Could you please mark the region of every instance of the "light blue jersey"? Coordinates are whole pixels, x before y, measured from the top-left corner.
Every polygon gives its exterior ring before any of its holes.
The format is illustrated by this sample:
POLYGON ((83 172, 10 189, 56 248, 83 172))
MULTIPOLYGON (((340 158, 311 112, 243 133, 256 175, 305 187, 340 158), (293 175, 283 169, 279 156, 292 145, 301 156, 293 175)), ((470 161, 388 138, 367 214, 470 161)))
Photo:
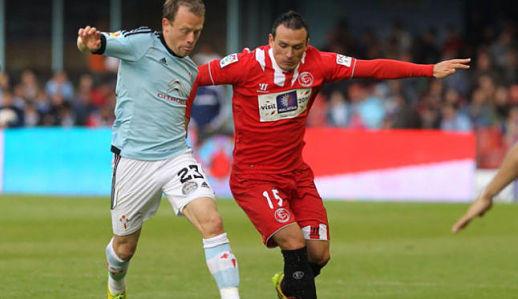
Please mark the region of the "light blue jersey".
POLYGON ((115 111, 115 121, 113 125, 112 145, 119 150, 122 157, 139 160, 161 160, 181 154, 189 150, 186 140, 186 130, 187 122, 186 118, 187 100, 197 74, 196 64, 188 57, 181 58, 175 55, 167 46, 161 34, 146 27, 142 27, 131 31, 123 31, 112 33, 103 33, 101 38, 102 46, 95 54, 102 54, 120 59, 117 82, 116 93, 117 101, 115 111))

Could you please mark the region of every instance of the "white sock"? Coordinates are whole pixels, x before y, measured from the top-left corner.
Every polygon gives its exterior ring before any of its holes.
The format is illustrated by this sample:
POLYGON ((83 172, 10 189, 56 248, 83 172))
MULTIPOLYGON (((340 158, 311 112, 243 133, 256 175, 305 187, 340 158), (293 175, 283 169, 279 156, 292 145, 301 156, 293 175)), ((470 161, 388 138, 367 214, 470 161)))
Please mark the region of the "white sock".
POLYGON ((106 248, 106 256, 108 264, 108 273, 109 271, 108 280, 108 285, 109 289, 112 294, 118 294, 123 293, 126 289, 125 281, 124 278, 126 274, 129 265, 129 261, 125 261, 119 258, 115 252, 113 248, 113 238, 109 243, 106 248))
POLYGON ((237 286, 236 288, 232 287, 233 288, 226 288, 220 289, 220 291, 221 299, 239 299, 239 292, 237 286))
POLYGON ((203 239, 205 253, 207 265, 220 290, 221 299, 239 299, 239 294, 238 290, 239 282, 239 273, 237 261, 231 250, 226 232, 217 236, 207 239, 203 239))

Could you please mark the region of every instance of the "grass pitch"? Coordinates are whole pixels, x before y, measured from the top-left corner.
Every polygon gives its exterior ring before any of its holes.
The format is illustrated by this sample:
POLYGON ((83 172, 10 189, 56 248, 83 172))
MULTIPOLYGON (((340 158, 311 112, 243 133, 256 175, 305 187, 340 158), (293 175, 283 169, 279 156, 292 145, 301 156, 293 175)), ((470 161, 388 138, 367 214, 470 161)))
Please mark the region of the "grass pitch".
MULTIPOLYGON (((518 206, 499 204, 484 219, 476 220, 467 231, 453 237, 449 231, 451 223, 464 212, 466 205, 452 204, 326 202, 330 220, 332 260, 317 281, 319 298, 510 298, 518 298, 518 206)), ((63 198, 2 196, 0 202, 0 299, 29 298, 105 298, 106 278, 104 248, 111 235, 108 198, 63 198)), ((165 202, 156 216, 146 223, 136 255, 131 264, 127 278, 128 291, 130 299, 145 298, 218 298, 216 287, 206 268, 200 238, 195 230, 182 218, 173 217, 170 207, 165 202)), ((281 270, 281 257, 278 250, 267 250, 261 245, 259 237, 241 210, 231 200, 221 200, 219 205, 233 249, 239 260, 241 276, 241 294, 243 299, 276 298, 270 280, 273 273, 281 270)))

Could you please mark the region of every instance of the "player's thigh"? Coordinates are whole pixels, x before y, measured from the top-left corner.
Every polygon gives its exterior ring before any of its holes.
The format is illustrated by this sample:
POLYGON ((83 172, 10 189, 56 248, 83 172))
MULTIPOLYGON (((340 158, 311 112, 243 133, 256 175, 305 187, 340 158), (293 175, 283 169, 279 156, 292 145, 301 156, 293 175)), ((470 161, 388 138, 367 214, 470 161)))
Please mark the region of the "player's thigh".
POLYGON ((230 181, 230 185, 233 196, 237 203, 244 211, 262 236, 264 243, 269 247, 273 247, 277 245, 272 237, 276 232, 289 225, 296 222, 290 206, 290 201, 291 191, 281 188, 282 182, 275 182, 267 180, 243 179, 233 175, 230 181))
POLYGON ((141 228, 144 220, 149 218, 156 213, 160 202, 161 190, 161 183, 154 174, 159 167, 160 161, 144 161, 122 158, 118 162, 114 164, 114 174, 112 182, 112 203, 111 210, 113 233, 119 236, 126 236, 135 232, 141 228))
MULTIPOLYGON (((194 158, 191 153, 185 153, 169 161, 161 171, 161 175, 164 179, 165 183, 163 187, 163 191, 174 210, 175 214, 182 215, 183 209, 192 202, 202 199, 204 200, 198 204, 204 205, 208 201, 214 201, 215 197, 214 193, 200 164, 194 158)), ((213 213, 218 211, 215 208, 215 204, 212 203, 207 206, 207 213, 213 213)), ((192 209, 197 215, 200 209, 192 209)))
POLYGON ((297 183, 295 198, 291 202, 292 209, 294 213, 298 223, 301 228, 306 240, 329 240, 329 227, 326 209, 313 181, 313 176, 311 171, 309 168, 297 173, 295 178, 297 183))

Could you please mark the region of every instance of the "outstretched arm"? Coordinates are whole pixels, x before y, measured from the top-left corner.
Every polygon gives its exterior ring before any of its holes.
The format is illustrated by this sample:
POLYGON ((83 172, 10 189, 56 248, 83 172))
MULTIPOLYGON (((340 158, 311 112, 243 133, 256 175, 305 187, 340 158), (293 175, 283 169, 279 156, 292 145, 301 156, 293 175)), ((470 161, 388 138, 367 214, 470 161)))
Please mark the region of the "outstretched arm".
POLYGON ((452 232, 456 233, 463 229, 476 217, 481 217, 491 208, 494 196, 496 195, 514 180, 518 177, 518 145, 516 145, 508 152, 500 168, 494 178, 490 182, 481 194, 472 204, 467 211, 452 227, 452 232))
POLYGON ((101 45, 101 32, 94 27, 87 26, 84 28, 80 28, 78 32, 77 45, 78 49, 82 52, 94 52, 100 49, 101 45))
POLYGON ((454 73, 458 69, 468 69, 470 59, 458 59, 446 60, 433 65, 420 64, 388 59, 375 59, 371 60, 356 60, 353 66, 352 77, 359 78, 393 79, 413 77, 427 77, 444 78, 454 73))

